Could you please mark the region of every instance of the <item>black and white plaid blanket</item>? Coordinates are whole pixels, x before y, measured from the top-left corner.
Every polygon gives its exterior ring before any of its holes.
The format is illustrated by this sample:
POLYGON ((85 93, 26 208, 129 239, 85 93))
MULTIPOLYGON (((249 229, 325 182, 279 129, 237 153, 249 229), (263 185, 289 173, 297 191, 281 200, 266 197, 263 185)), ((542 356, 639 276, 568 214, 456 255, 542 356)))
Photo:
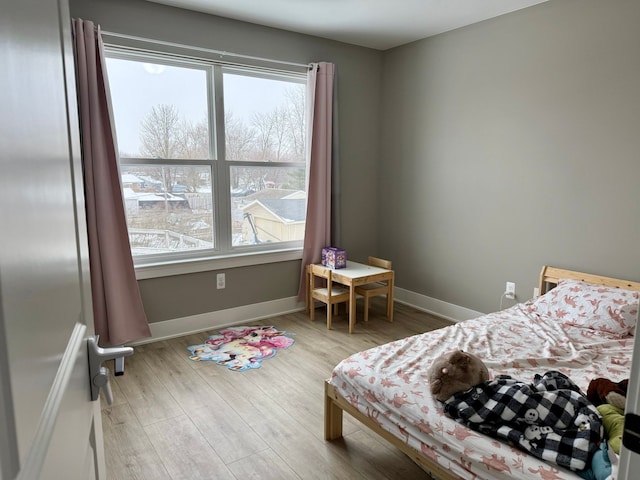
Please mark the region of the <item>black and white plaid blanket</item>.
POLYGON ((444 402, 444 409, 448 415, 471 428, 493 437, 507 440, 522 449, 541 459, 574 470, 582 470, 589 467, 592 454, 597 450, 603 435, 602 420, 597 410, 575 384, 565 375, 556 371, 549 371, 542 376, 536 375, 531 385, 504 375, 478 385, 467 391, 455 394, 444 402))

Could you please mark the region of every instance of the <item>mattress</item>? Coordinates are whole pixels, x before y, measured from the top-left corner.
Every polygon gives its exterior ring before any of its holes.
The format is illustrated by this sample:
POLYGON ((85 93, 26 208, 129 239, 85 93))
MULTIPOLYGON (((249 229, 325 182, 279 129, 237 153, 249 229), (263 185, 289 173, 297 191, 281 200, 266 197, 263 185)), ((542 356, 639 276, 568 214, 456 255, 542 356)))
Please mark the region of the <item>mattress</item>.
POLYGON ((601 376, 618 382, 629 375, 635 337, 585 327, 583 322, 568 322, 563 311, 558 318, 540 313, 541 302, 529 301, 495 313, 457 323, 449 327, 409 337, 357 353, 345 359, 335 367, 330 382, 349 403, 381 427, 448 471, 461 478, 498 479, 529 479, 533 478, 578 479, 579 475, 569 470, 543 461, 519 449, 470 429, 445 415, 442 404, 432 397, 427 379, 427 370, 432 360, 454 349, 461 349, 478 355, 488 367, 492 377, 503 374, 530 383, 535 376, 554 370, 564 373, 586 393, 590 381, 601 376))

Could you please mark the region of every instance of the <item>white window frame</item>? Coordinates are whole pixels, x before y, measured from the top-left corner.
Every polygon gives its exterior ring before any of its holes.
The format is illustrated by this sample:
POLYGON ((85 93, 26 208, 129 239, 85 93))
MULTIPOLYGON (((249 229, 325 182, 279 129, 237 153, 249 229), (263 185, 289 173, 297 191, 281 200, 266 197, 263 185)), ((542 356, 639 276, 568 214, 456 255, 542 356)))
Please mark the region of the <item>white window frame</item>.
POLYGON ((201 49, 192 50, 182 45, 158 43, 130 37, 124 39, 116 37, 117 41, 113 43, 105 41, 105 54, 111 58, 119 58, 195 68, 201 68, 207 71, 208 119, 210 127, 209 150, 209 159, 171 159, 125 158, 119 160, 121 165, 133 164, 203 166, 211 167, 212 176, 212 192, 214 203, 214 249, 139 256, 134 258, 137 279, 142 279, 223 269, 302 259, 302 241, 280 242, 273 244, 231 246, 231 199, 230 172, 233 167, 257 167, 261 168, 300 167, 308 171, 304 162, 262 162, 225 160, 224 108, 214 108, 214 105, 224 105, 222 84, 224 71, 257 77, 293 80, 302 84, 306 83, 306 66, 279 62, 287 65, 265 66, 266 60, 244 57, 241 62, 221 60, 218 52, 201 49), (150 44, 143 48, 137 46, 140 42, 150 44))

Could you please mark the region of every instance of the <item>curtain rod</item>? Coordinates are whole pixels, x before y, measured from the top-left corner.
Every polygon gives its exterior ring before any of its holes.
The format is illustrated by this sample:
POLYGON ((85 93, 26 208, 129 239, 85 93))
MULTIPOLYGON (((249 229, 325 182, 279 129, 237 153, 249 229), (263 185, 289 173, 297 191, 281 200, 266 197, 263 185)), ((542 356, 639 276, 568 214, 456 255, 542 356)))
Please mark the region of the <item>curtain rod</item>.
POLYGON ((211 54, 220 55, 221 58, 225 56, 230 57, 239 58, 257 61, 293 66, 304 68, 309 68, 310 64, 303 64, 259 57, 222 51, 201 47, 186 45, 173 42, 151 39, 130 35, 101 30, 103 35, 132 40, 174 47, 203 52, 211 54))

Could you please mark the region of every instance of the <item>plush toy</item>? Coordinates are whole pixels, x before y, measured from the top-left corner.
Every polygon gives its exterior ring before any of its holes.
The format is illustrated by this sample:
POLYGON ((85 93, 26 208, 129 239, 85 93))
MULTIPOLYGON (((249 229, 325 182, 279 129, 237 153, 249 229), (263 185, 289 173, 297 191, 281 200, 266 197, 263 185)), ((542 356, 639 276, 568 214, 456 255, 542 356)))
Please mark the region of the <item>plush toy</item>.
POLYGON ((604 404, 610 404, 620 409, 624 410, 626 401, 626 397, 628 386, 628 378, 617 383, 616 383, 606 378, 596 378, 590 382, 587 392, 587 398, 596 406, 604 404))
POLYGON ((617 383, 605 378, 596 378, 590 382, 587 392, 587 397, 597 408, 603 419, 603 425, 610 445, 612 449, 616 454, 620 453, 624 423, 624 412, 628 387, 628 378, 617 383))
POLYGON ((466 391, 473 386, 483 382, 489 380, 489 372, 486 366, 479 357, 461 350, 455 350, 436 359, 431 365, 428 372, 428 379, 431 387, 431 392, 437 400, 444 401, 454 394, 458 392, 466 391))
POLYGON ((602 404, 596 407, 602 418, 604 428, 609 444, 614 452, 619 455, 622 443, 622 437, 624 429, 624 410, 618 408, 610 404, 602 404))

